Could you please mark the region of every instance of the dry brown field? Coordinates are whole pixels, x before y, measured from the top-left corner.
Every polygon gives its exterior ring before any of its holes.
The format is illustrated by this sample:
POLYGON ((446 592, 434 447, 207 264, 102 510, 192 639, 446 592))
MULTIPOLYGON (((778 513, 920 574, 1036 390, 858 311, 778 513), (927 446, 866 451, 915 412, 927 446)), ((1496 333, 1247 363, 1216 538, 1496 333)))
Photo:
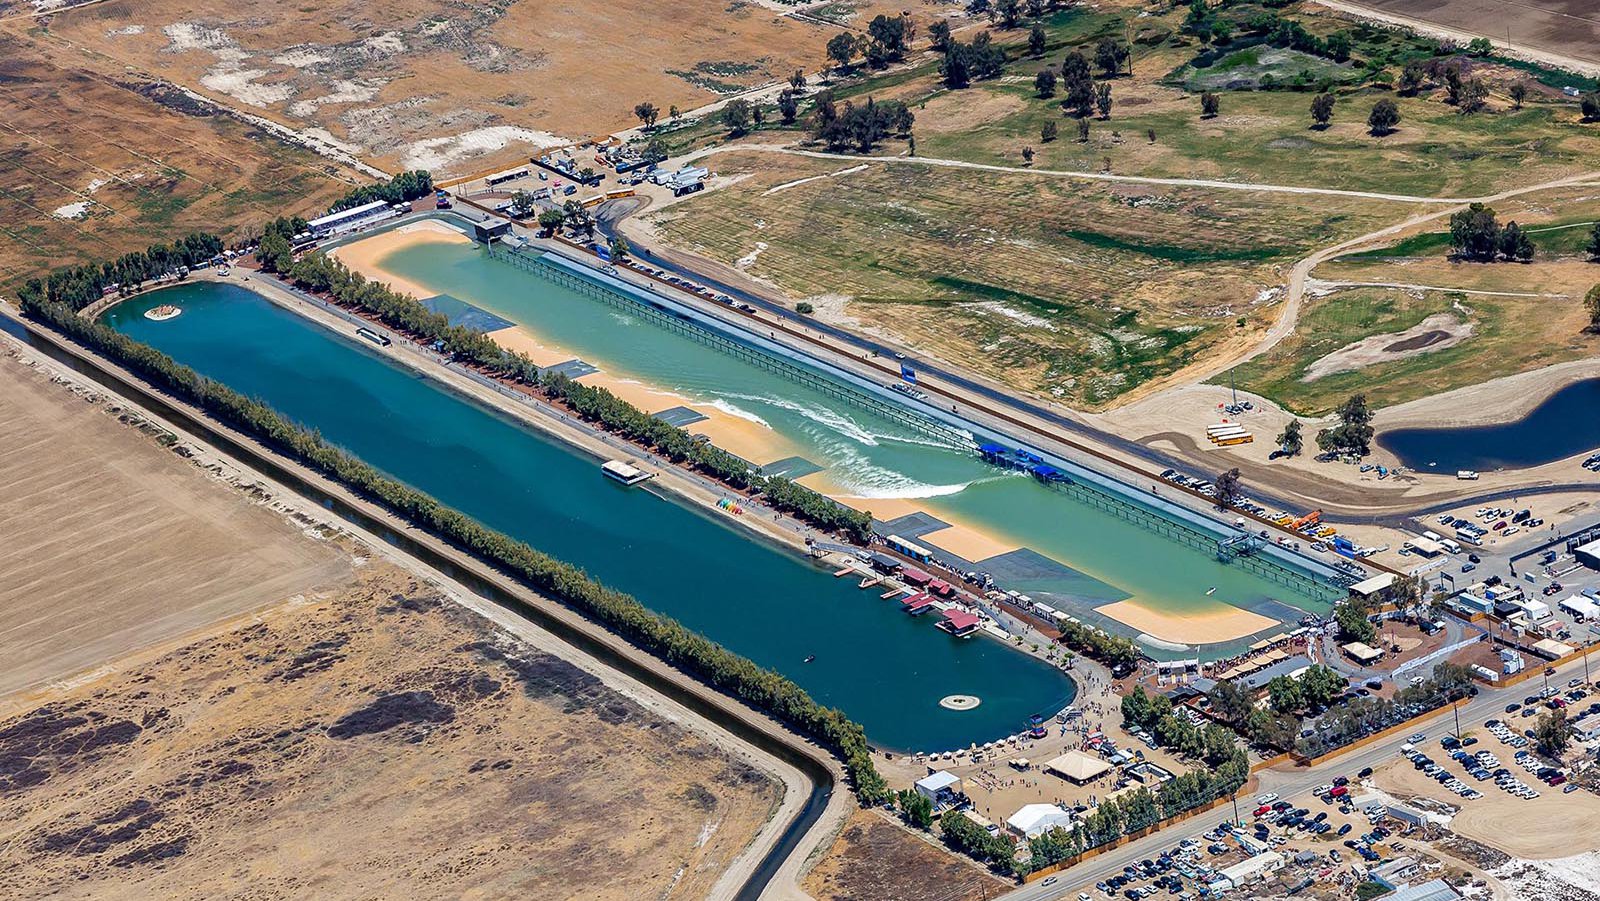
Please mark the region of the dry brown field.
MULTIPOLYGON (((661 109, 664 122, 672 105, 687 111, 743 89, 785 78, 797 68, 814 73, 825 60, 824 46, 840 27, 791 17, 779 5, 743 0, 685 0, 665 5, 644 0, 580 0, 561 3, 505 2, 464 6, 428 0, 315 0, 294 4, 198 7, 178 0, 112 0, 56 15, 48 26, 52 38, 204 93, 221 102, 303 129, 323 130, 380 167, 432 169, 436 177, 464 174, 496 163, 524 161, 532 149, 637 125, 633 106, 647 100, 661 109)), ((882 8, 897 13, 903 6, 866 2, 835 5, 842 19, 860 25, 882 8)))
POLYGON ((972 864, 913 835, 873 811, 856 811, 827 852, 804 879, 803 888, 818 901, 971 901, 995 897, 1011 888, 1011 884, 987 873, 972 864))
POLYGON ((1513 5, 1491 0, 1347 0, 1349 5, 1489 38, 1497 43, 1508 40, 1514 44, 1594 63, 1600 63, 1600 9, 1590 0, 1519 0, 1513 5))
MULTIPOLYGON (((238 493, 219 490, 154 441, 131 438, 129 428, 12 357, 0 357, 0 488, 0 623, 0 697, 108 663, 135 649, 172 640, 194 629, 349 577, 348 557, 305 537, 285 520, 238 493)), ((22 702, 0 700, 0 712, 22 702)))
POLYGON ((371 564, 348 586, 282 605, 211 636, 42 700, 39 706, 0 723, 0 758, 26 761, 0 779, 0 855, 10 898, 199 899, 223 897, 357 899, 381 897, 590 899, 701 898, 770 815, 778 796, 770 779, 564 661, 520 644, 389 564, 371 564))
POLYGON ((821 318, 871 331, 924 353, 950 360, 1016 388, 1092 407, 1124 402, 1127 392, 1169 377, 1197 361, 1240 350, 1259 335, 1258 329, 1276 313, 1274 289, 1288 263, 1333 235, 1361 234, 1394 214, 1392 205, 1362 198, 1287 195, 1136 184, 1089 183, 1040 173, 992 172, 865 160, 823 160, 764 153, 728 152, 706 158, 728 185, 647 213, 632 226, 652 247, 665 243, 813 304, 821 318))
POLYGON ((157 85, 24 31, 15 22, 0 26, 0 169, 7 175, 0 187, 0 287, 60 265, 108 258, 198 229, 237 236, 278 215, 318 211, 356 182, 356 177, 333 163, 193 101, 171 88, 157 85))

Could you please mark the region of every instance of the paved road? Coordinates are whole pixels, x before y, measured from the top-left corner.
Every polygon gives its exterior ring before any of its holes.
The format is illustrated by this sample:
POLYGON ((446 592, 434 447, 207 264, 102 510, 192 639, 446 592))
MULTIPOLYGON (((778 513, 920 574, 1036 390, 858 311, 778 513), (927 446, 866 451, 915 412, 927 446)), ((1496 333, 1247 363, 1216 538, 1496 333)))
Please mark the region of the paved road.
POLYGON ((736 144, 709 147, 687 155, 679 162, 685 164, 719 153, 762 152, 859 163, 906 164, 940 168, 954 168, 1080 180, 1176 187, 1193 187, 1224 190, 1320 196, 1337 196, 1415 204, 1452 205, 1471 202, 1480 198, 1435 197, 1307 186, 1264 184, 1219 180, 1123 175, 1097 171, 1049 169, 1009 166, 935 157, 871 156, 799 149, 784 145, 762 144, 736 144))
MULTIPOLYGON (((1080 885, 1093 883, 1121 872, 1126 864, 1157 855, 1185 838, 1195 838, 1232 816, 1226 806, 1185 821, 1100 856, 1060 874, 1056 884, 1048 887, 1035 883, 1018 888, 1000 897, 1005 901, 1051 901, 1066 897, 1080 885)), ((1312 789, 1340 775, 1352 776, 1365 766, 1376 769, 1397 756, 1410 731, 1424 731, 1433 739, 1453 731, 1455 718, 1447 714, 1394 737, 1372 743, 1314 767, 1280 766, 1257 773, 1261 785, 1250 795, 1239 797, 1239 811, 1248 818, 1247 801, 1262 793, 1273 792, 1286 799, 1307 795, 1312 789)), ((1459 720, 1463 731, 1481 727, 1487 720, 1504 715, 1504 705, 1539 690, 1544 682, 1533 678, 1521 684, 1498 690, 1482 688, 1479 695, 1460 708, 1459 720)), ((1548 683, 1565 687, 1567 681, 1586 672, 1582 659, 1560 667, 1548 683)))

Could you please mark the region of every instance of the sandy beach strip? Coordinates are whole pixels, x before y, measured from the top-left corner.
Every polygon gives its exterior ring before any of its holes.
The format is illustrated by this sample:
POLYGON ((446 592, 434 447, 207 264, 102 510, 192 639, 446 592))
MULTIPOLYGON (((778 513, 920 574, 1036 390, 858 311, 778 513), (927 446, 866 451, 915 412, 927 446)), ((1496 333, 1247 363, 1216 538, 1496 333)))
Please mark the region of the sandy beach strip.
POLYGON ((331 256, 345 264, 348 268, 371 279, 387 283, 394 290, 410 294, 419 299, 431 297, 441 293, 398 276, 382 268, 379 263, 384 258, 393 253, 423 245, 437 243, 471 243, 472 239, 461 232, 435 220, 422 220, 341 246, 331 251, 331 256))
POLYGON ((1279 624, 1275 619, 1221 602, 1216 602, 1211 609, 1196 611, 1168 612, 1152 609, 1136 600, 1124 600, 1096 608, 1096 612, 1122 623, 1156 639, 1187 645, 1208 644, 1238 639, 1279 624))
POLYGON ((1022 545, 1004 541, 966 525, 953 524, 946 528, 925 534, 916 540, 919 544, 930 545, 977 564, 992 557, 1018 550, 1022 545))
POLYGON ((526 354, 539 368, 547 368, 574 359, 575 355, 557 346, 543 342, 523 326, 511 326, 486 333, 489 337, 506 350, 526 354))

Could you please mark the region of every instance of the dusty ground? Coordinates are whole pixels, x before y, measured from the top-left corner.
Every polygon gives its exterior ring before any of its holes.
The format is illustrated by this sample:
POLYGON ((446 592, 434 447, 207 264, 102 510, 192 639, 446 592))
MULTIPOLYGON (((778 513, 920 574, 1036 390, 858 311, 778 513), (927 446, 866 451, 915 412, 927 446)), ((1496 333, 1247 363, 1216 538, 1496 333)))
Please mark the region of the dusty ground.
POLYGON ((504 897, 536 890, 551 898, 701 897, 768 816, 777 798, 773 782, 563 661, 520 644, 392 566, 373 563, 349 587, 286 603, 167 654, 135 662, 123 671, 54 695, 30 711, 0 723, 0 756, 25 761, 7 773, 0 842, 13 897, 212 898, 250 888, 252 897, 504 897))
POLYGON ((347 0, 200 10, 176 0, 137 4, 117 0, 56 15, 48 27, 56 38, 293 126, 327 133, 382 166, 432 168, 437 176, 480 170, 493 162, 524 161, 531 150, 637 125, 632 110, 641 100, 654 102, 665 120, 672 105, 687 111, 733 92, 786 77, 798 67, 814 72, 838 26, 800 20, 755 3, 700 0, 662 5, 636 0, 549 4, 511 1, 473 6, 425 0, 387 0, 376 4, 347 0))
MULTIPOLYGON (((1600 797, 1586 790, 1569 793, 1547 787, 1511 764, 1511 749, 1489 738, 1486 745, 1523 782, 1543 793, 1538 799, 1526 800, 1512 796, 1490 783, 1478 787, 1484 796, 1474 801, 1464 801, 1412 767, 1409 761, 1400 760, 1378 771, 1377 786, 1399 797, 1426 797, 1460 807, 1450 824, 1451 831, 1525 859, 1559 858, 1600 849, 1600 797)), ((1450 761, 1453 770, 1459 771, 1459 764, 1450 761)))
POLYGON ((1415 326, 1392 333, 1369 336, 1322 357, 1307 367, 1301 381, 1312 381, 1330 374, 1355 370, 1449 348, 1469 338, 1473 330, 1472 325, 1453 312, 1430 315, 1415 326))
POLYGON ((1012 886, 969 863, 932 845, 874 811, 857 811, 822 859, 814 867, 803 882, 804 889, 819 901, 970 901, 995 897, 1012 886))
POLYGON ((1378 14, 1416 21, 1454 33, 1491 38, 1497 46, 1505 41, 1549 57, 1558 62, 1575 61, 1586 64, 1591 71, 1600 67, 1600 18, 1593 4, 1580 0, 1526 0, 1517 4, 1515 17, 1508 20, 1505 7, 1490 0, 1349 0, 1329 6, 1359 12, 1369 10, 1378 14))
POLYGON ((0 188, 0 287, 55 266, 108 258, 200 228, 236 238, 276 215, 315 213, 357 181, 349 171, 166 88, 10 24, 0 26, 0 159, 7 178, 0 188))
MULTIPOLYGON (((132 439, 128 428, 13 357, 0 357, 0 470, 0 573, 0 660, 0 697, 116 661, 137 648, 168 642, 199 627, 347 578, 352 569, 345 555, 301 535, 295 527, 244 496, 216 490, 155 441, 132 439)), ((24 695, 0 701, 0 713, 27 702, 24 695)))

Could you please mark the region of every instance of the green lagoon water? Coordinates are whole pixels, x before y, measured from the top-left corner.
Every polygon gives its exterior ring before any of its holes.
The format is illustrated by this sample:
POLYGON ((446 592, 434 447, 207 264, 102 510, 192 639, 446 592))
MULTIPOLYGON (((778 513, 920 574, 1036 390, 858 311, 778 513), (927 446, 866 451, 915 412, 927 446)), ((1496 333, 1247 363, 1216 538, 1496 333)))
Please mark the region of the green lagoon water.
MULTIPOLYGON (((1160 611, 1197 614, 1217 610, 1220 601, 1254 609, 1275 609, 1273 601, 1309 612, 1326 612, 1328 603, 1298 593, 1237 566, 1222 564, 1211 554, 1190 548, 1038 483, 1020 472, 996 470, 965 448, 945 444, 675 333, 483 253, 477 245, 429 243, 389 254, 378 263, 386 271, 497 314, 618 377, 635 379, 767 424, 801 448, 800 454, 825 469, 827 478, 853 496, 916 499, 933 516, 966 524, 1044 555, 1090 578, 1038 577, 1006 580, 1005 587, 1033 594, 1053 593, 1078 599, 1068 610, 1080 615, 1096 604, 1130 597, 1160 611)), ((1206 648, 1206 656, 1222 656, 1250 643, 1246 640, 1206 648)))
MULTIPOLYGON (((1016 733, 1031 714, 1054 715, 1077 691, 1065 673, 987 638, 956 640, 933 628, 933 617, 909 618, 897 606, 796 556, 759 542, 727 523, 637 488, 627 489, 602 477, 596 463, 464 399, 235 285, 185 284, 116 306, 104 317, 108 324, 239 391, 255 396, 384 471, 493 527, 569 562, 757 662, 786 673, 821 702, 844 709, 879 745, 905 750, 944 750, 1016 733), (976 694, 983 704, 968 712, 947 711, 936 702, 950 694, 976 694), (147 320, 142 313, 161 302, 177 304, 183 314, 164 323, 147 320)), ((953 454, 934 454, 953 481, 974 474, 953 454)), ((864 478, 889 476, 863 467, 864 478)), ((701 352, 707 366, 722 362, 701 352)))

